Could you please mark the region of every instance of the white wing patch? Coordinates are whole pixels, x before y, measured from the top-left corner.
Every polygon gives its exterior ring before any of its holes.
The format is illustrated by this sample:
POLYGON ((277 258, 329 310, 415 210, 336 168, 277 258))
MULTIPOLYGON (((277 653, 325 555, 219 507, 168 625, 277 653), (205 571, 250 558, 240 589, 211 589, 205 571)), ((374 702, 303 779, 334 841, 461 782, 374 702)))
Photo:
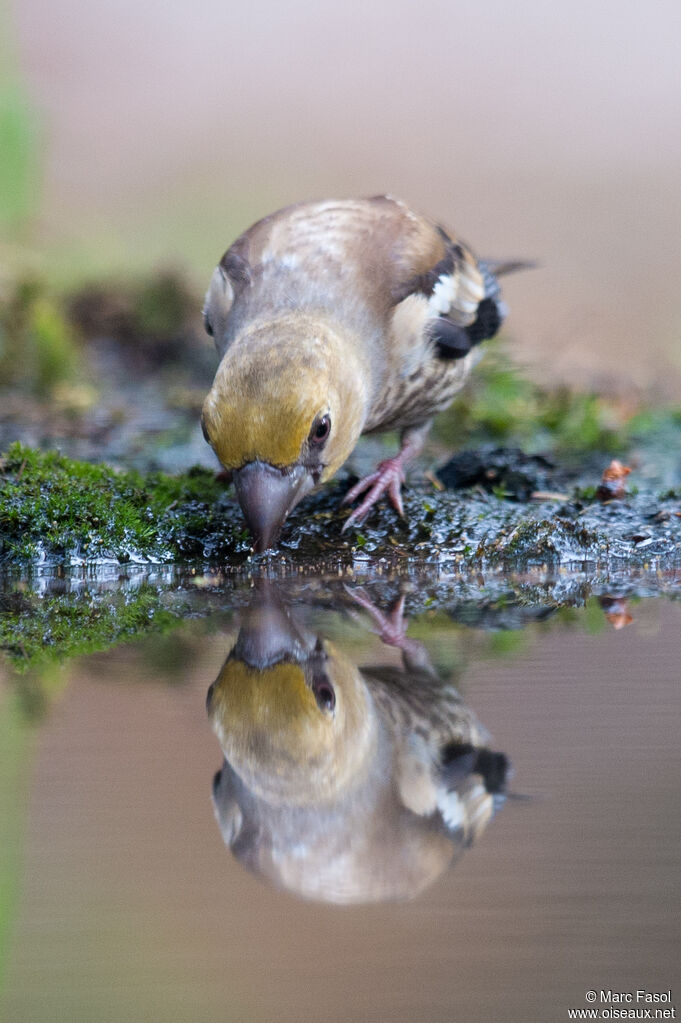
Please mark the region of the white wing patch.
POLYGON ((484 284, 479 274, 465 262, 452 274, 444 274, 439 277, 428 300, 428 309, 431 316, 448 316, 453 322, 465 326, 474 321, 480 303, 485 296, 484 284))
POLYGON ((457 283, 452 275, 441 275, 437 281, 428 302, 431 312, 436 315, 445 314, 449 311, 456 295, 457 287, 457 283))
POLYGON ((447 791, 440 789, 437 794, 437 806, 445 823, 451 830, 455 830, 464 826, 465 820, 465 811, 461 801, 458 795, 455 791, 447 791))
POLYGON ((467 845, 477 840, 486 827, 494 813, 494 798, 487 792, 482 784, 470 779, 460 792, 439 790, 437 798, 437 806, 447 827, 452 831, 459 831, 467 845))

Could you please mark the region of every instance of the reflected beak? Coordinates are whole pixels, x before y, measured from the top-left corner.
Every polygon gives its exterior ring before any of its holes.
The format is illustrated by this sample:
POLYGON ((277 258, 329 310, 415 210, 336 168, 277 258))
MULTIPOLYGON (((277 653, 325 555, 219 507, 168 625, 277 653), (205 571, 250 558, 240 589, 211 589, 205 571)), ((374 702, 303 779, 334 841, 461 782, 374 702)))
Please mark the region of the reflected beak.
POLYGON ((312 477, 302 465, 280 469, 270 464, 256 460, 233 472, 233 477, 237 498, 254 541, 254 549, 258 552, 265 551, 277 543, 282 526, 287 516, 303 496, 313 488, 312 477))
POLYGON ((240 624, 238 637, 232 655, 252 667, 262 670, 283 660, 302 661, 314 647, 315 636, 296 620, 288 607, 278 596, 276 591, 269 588, 266 581, 261 580, 257 586, 258 594, 250 606, 244 610, 240 624))

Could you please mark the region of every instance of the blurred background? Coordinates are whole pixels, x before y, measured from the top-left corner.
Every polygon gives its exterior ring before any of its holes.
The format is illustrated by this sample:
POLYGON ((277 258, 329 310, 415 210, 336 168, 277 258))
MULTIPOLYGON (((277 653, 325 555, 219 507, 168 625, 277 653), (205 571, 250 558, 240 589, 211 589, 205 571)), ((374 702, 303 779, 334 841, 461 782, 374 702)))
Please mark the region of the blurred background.
POLYGON ((178 268, 200 293, 226 246, 255 219, 295 199, 393 192, 448 225, 485 257, 535 257, 542 269, 512 278, 506 286, 514 355, 536 379, 611 390, 644 389, 664 400, 681 396, 681 312, 678 247, 681 224, 681 82, 678 49, 681 9, 676 0, 654 0, 646 9, 612 0, 576 0, 569 4, 392 0, 369 3, 292 0, 255 0, 251 3, 119 0, 113 5, 84 0, 4 0, 0 57, 0 277, 5 281, 27 273, 43 275, 62 288, 113 275, 135 276, 157 266, 178 268))
MULTIPOLYGON (((222 0, 0 0, 0 453, 14 439, 120 465, 172 469, 213 459, 197 421, 217 359, 201 328, 201 298, 215 264, 232 240, 254 220, 296 199, 393 193, 452 228, 482 256, 537 259, 541 268, 507 279, 504 292, 511 310, 502 345, 514 362, 494 364, 493 345, 440 439, 450 452, 483 425, 486 439, 544 452, 556 435, 565 449, 622 452, 622 427, 641 406, 676 404, 676 418, 661 442, 676 460, 671 485, 678 485, 681 388, 681 144, 680 5, 678 0, 621 1, 472 0, 251 0, 245 5, 222 0)), ((250 977, 273 976, 251 1017, 271 1018, 283 990, 298 1020, 293 962, 306 964, 309 948, 323 948, 342 970, 313 972, 329 1012, 328 981, 344 1019, 353 998, 400 997, 413 1017, 425 983, 440 1018, 450 1017, 453 976, 464 1015, 500 1016, 488 962, 497 962, 509 1019, 546 1018, 546 1001, 527 1009, 532 982, 545 960, 551 981, 533 995, 573 1004, 589 985, 616 987, 655 963, 644 982, 668 987, 671 936, 667 877, 677 844, 670 751, 677 747, 671 687, 679 657, 676 606, 636 613, 641 624, 596 648, 592 615, 606 616, 594 603, 580 632, 538 632, 536 664, 522 654, 512 675, 508 634, 485 642, 501 656, 470 671, 466 684, 481 718, 512 756, 522 790, 538 794, 533 817, 508 813, 500 818, 496 839, 463 863, 459 889, 434 889, 410 932, 395 914, 366 930, 367 917, 304 917, 298 928, 284 903, 271 905, 230 863, 209 813, 209 784, 220 757, 203 715, 205 692, 225 654, 224 643, 194 631, 183 646, 166 636, 140 654, 119 648, 105 672, 103 658, 25 675, 15 702, 0 695, 0 822, 0 952, 14 915, 9 1003, 69 1019, 93 1019, 92 1005, 138 1006, 143 982, 159 1018, 216 1018, 216 1006, 248 1005, 250 977), (385 959, 377 977, 366 973, 361 942, 355 970, 345 970, 358 922, 385 959), (279 965, 261 950, 298 935, 279 965), (459 936, 464 966, 451 974, 452 935, 459 936), (511 959, 505 935, 520 936, 511 959), (32 723, 45 715, 40 738, 32 723)), ((115 577, 121 604, 83 594, 87 635, 122 620, 132 601, 115 577)), ((44 643, 36 600, 18 591, 5 598, 5 616, 21 613, 44 643)), ((57 593, 68 626, 73 604, 57 593)), ((444 618, 437 620, 451 647, 451 622, 444 618)))

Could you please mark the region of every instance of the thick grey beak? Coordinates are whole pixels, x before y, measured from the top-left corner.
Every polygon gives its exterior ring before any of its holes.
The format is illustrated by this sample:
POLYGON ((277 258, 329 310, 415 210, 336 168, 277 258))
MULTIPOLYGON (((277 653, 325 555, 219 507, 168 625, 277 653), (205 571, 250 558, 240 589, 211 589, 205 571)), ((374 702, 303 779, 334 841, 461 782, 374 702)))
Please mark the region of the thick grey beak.
POLYGON ((310 476, 304 466, 296 465, 282 470, 270 464, 256 460, 247 464, 232 474, 238 501, 254 540, 254 549, 260 553, 275 545, 286 517, 296 504, 313 486, 310 476))
POLYGON ((294 617, 293 612, 279 596, 276 588, 270 587, 267 580, 258 580, 252 603, 243 613, 240 624, 238 637, 231 655, 258 670, 262 670, 283 660, 303 661, 315 647, 316 636, 294 617))

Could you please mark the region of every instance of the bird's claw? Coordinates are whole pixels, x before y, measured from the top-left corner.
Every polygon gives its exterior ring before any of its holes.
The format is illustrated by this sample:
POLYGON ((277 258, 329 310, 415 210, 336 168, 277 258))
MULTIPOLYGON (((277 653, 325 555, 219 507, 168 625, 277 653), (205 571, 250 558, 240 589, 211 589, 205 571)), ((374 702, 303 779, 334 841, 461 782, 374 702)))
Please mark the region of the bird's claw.
POLYGON ((350 504, 363 493, 368 492, 361 503, 346 520, 342 528, 343 533, 352 525, 361 523, 371 509, 386 492, 393 506, 401 517, 405 517, 401 493, 401 487, 405 480, 404 470, 399 456, 380 462, 375 472, 362 479, 349 490, 342 501, 342 505, 350 504))
POLYGON ((346 591, 353 601, 361 607, 371 618, 377 627, 373 630, 385 644, 401 648, 410 642, 406 637, 407 625, 404 618, 405 595, 401 594, 395 602, 387 614, 380 610, 372 601, 363 587, 351 588, 345 586, 346 591))
POLYGON ((436 675, 426 649, 420 641, 410 638, 406 635, 408 624, 404 618, 405 594, 401 594, 387 613, 382 612, 373 602, 363 587, 351 588, 345 585, 345 589, 350 598, 370 616, 376 626, 372 631, 386 644, 401 650, 405 666, 409 671, 424 672, 432 677, 436 675))

